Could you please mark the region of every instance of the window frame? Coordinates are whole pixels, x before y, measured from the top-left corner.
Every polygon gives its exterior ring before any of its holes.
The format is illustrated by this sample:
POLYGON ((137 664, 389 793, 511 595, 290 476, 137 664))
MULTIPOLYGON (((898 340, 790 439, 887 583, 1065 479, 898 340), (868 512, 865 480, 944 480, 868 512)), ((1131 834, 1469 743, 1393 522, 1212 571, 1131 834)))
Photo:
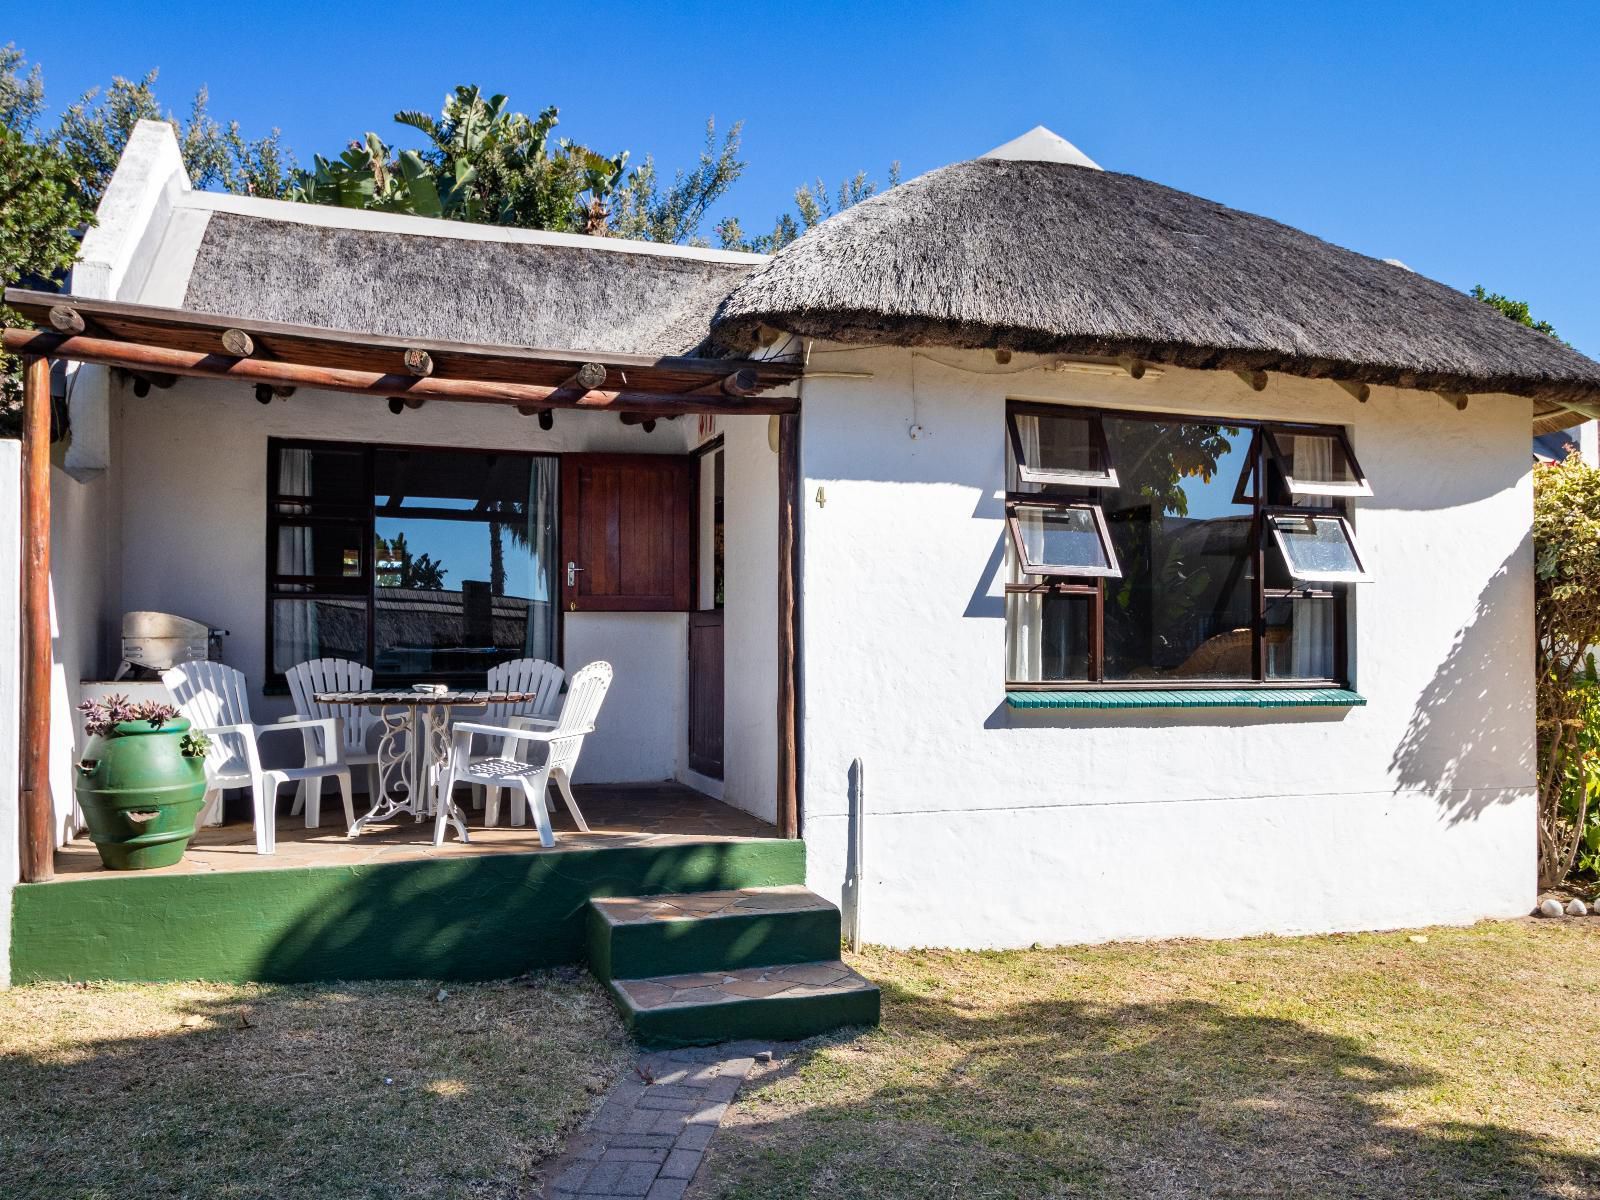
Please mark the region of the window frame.
POLYGON ((1117 471, 1111 457, 1100 410, 1070 410, 1065 413, 1061 411, 1065 406, 1020 402, 1008 402, 1006 419, 1018 481, 1042 486, 1058 486, 1103 489, 1113 489, 1119 487, 1117 471), (1020 433, 1016 421, 1018 415, 1025 416, 1088 419, 1092 439, 1105 469, 1099 472, 1060 470, 1029 466, 1024 458, 1020 433))
POLYGON ((1262 513, 1266 527, 1282 558, 1284 566, 1291 578, 1306 584, 1350 584, 1371 581, 1372 577, 1348 516, 1338 509, 1279 506, 1266 507, 1262 513), (1277 527, 1277 520, 1281 517, 1301 518, 1310 521, 1331 520, 1338 521, 1357 567, 1355 572, 1329 573, 1325 572, 1307 573, 1296 569, 1277 527))
MULTIPOLYGON (((1268 556, 1278 554, 1287 573, 1289 563, 1271 537, 1266 515, 1270 510, 1339 517, 1364 568, 1350 513, 1343 508, 1269 503, 1269 467, 1276 466, 1267 430, 1337 435, 1363 485, 1367 485, 1342 426, 1213 416, 1205 413, 1154 412, 1026 401, 1007 401, 1008 442, 1015 457, 1018 438, 1011 419, 1013 412, 1048 415, 1090 416, 1103 437, 1105 419, 1228 426, 1249 432, 1248 464, 1235 487, 1235 502, 1252 505, 1250 545, 1255 583, 1251 606, 1251 677, 1247 679, 1187 679, 1109 680, 1105 678, 1105 608, 1107 575, 1062 583, 1064 577, 1042 576, 1039 583, 1012 583, 1004 554, 1001 567, 1005 594, 1049 591, 1089 596, 1090 608, 1087 680, 1005 681, 1007 691, 1117 690, 1202 691, 1351 686, 1350 655, 1351 585, 1359 581, 1346 577, 1336 582, 1295 580, 1304 586, 1268 586, 1268 556), (1267 608, 1272 602, 1287 599, 1319 599, 1335 604, 1332 674, 1312 677, 1267 676, 1267 608)), ((1100 509, 1105 484, 1037 485, 1039 492, 1005 492, 1007 537, 1021 564, 1011 508, 1013 504, 1073 504, 1100 509)), ((1116 471, 1107 445, 1105 460, 1110 471, 1116 471)))
POLYGON ((1316 426, 1279 422, 1264 422, 1259 425, 1257 435, 1266 446, 1270 458, 1279 471, 1290 496, 1372 497, 1370 484, 1355 455, 1345 430, 1337 426, 1316 426), (1289 462, 1276 442, 1278 433, 1297 434, 1319 434, 1333 437, 1343 451, 1355 480, 1349 482, 1297 483, 1290 471, 1289 462))
POLYGON ((1036 493, 1008 493, 1006 500, 1007 525, 1018 560, 1020 573, 1047 578, 1120 578, 1122 574, 1101 505, 1086 500, 1064 500, 1040 496, 1036 493), (1074 510, 1086 511, 1091 515, 1107 565, 1103 567, 1040 563, 1030 567, 1024 546, 1017 512, 1018 508, 1031 508, 1060 512, 1074 510))
MULTIPOLYGON (((377 503, 375 459, 378 452, 406 452, 559 459, 559 454, 511 449, 443 446, 405 443, 361 443, 318 439, 268 438, 263 633, 264 655, 264 694, 288 694, 286 675, 273 664, 276 647, 274 611, 275 601, 326 598, 363 600, 366 616, 364 658, 368 664, 376 661, 377 591, 376 526, 378 519, 402 517, 423 520, 457 520, 493 524, 494 519, 472 510, 413 507, 377 503), (278 572, 278 530, 313 525, 360 528, 362 567, 360 577, 287 576, 278 572), (279 491, 279 457, 284 450, 326 451, 360 456, 365 503, 318 502, 313 499, 285 495, 279 491), (299 502, 301 512, 280 512, 280 505, 299 502)), ((421 679, 481 680, 481 672, 430 671, 420 674, 399 672, 375 678, 375 686, 403 686, 421 679)), ((554 649, 558 662, 563 652, 564 620, 557 596, 550 599, 555 611, 554 649)))

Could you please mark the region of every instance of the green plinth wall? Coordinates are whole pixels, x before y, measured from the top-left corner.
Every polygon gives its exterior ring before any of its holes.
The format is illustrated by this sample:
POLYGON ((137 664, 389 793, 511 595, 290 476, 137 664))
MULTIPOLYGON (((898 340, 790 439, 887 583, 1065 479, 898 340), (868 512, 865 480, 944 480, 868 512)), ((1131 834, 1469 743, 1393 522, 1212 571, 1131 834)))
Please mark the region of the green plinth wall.
POLYGON ((185 874, 99 875, 17 887, 13 899, 11 965, 14 982, 60 980, 309 982, 393 978, 484 979, 512 977, 529 969, 584 961, 586 902, 593 896, 645 895, 804 883, 804 843, 774 839, 527 854, 494 854, 379 864, 185 874))

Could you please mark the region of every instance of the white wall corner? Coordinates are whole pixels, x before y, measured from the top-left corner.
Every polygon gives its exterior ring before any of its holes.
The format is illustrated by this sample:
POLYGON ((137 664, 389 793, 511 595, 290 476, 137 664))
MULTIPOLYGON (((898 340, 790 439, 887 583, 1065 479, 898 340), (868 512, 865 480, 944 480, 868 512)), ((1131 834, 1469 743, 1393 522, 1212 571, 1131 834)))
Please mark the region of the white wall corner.
MULTIPOLYGON (((143 120, 136 124, 98 207, 95 222, 85 234, 68 288, 75 295, 100 299, 138 299, 140 289, 159 251, 162 235, 175 205, 191 187, 174 128, 163 121, 143 120)), ((80 483, 97 476, 109 466, 109 371, 100 367, 68 366, 68 401, 71 435, 62 464, 65 471, 80 483)))
POLYGON ((1580 456, 1585 463, 1592 467, 1600 466, 1600 424, 1593 420, 1583 421, 1578 430, 1578 443, 1580 456))

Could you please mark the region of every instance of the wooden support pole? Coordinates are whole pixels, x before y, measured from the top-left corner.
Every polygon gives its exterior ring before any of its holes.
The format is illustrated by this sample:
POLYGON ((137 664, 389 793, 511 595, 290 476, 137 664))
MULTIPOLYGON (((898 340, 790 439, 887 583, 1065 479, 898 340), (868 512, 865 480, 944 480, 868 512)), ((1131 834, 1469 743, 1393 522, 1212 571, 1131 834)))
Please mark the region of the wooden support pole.
POLYGON ((1137 380, 1142 378, 1145 372, 1145 365, 1140 358, 1129 356, 1124 356, 1118 359, 1119 363, 1131 378, 1137 380))
POLYGON ((255 344, 252 336, 243 330, 231 327, 223 332, 220 339, 224 350, 229 355, 240 358, 249 358, 255 351, 255 344))
POLYGON ((434 362, 431 355, 425 350, 418 348, 409 348, 404 353, 403 358, 404 364, 409 373, 415 376, 423 377, 432 376, 434 369, 434 362))
POLYGON ((1234 373, 1253 390, 1259 392, 1266 388, 1268 381, 1268 377, 1265 371, 1255 370, 1236 370, 1234 373))
POLYGON ((1366 383, 1341 380, 1335 380, 1336 384, 1359 402, 1366 403, 1370 396, 1370 387, 1366 383))
POLYGON ((13 353, 51 356, 105 364, 132 370, 158 370, 176 375, 300 386, 378 396, 413 396, 456 401, 523 404, 607 411, 637 411, 660 415, 709 411, 761 415, 797 412, 799 402, 791 397, 736 397, 723 394, 594 390, 581 394, 551 386, 472 379, 411 376, 254 358, 233 358, 136 343, 85 337, 64 338, 53 333, 7 328, 0 340, 13 353))
POLYGON ((24 882, 42 882, 53 878, 54 822, 48 774, 50 723, 50 684, 52 652, 49 602, 50 576, 50 450, 51 432, 50 363, 46 358, 27 358, 24 363, 24 399, 21 494, 21 727, 19 801, 22 850, 21 875, 24 882))
POLYGON ((798 526, 801 497, 801 473, 798 414, 789 414, 778 417, 778 576, 777 823, 781 838, 798 838, 800 829, 798 697, 799 693, 799 607, 797 579, 799 557, 798 526))

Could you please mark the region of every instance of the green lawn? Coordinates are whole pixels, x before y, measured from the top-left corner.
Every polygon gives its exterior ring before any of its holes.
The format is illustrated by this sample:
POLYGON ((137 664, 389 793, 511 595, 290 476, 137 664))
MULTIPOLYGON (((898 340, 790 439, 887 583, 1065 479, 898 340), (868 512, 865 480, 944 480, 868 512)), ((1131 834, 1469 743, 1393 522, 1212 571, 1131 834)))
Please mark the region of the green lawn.
POLYGON ((1127 945, 1017 953, 868 952, 853 963, 884 986, 883 1027, 860 1037, 819 1041, 747 1090, 715 1144, 699 1194, 708 1197, 1175 1197, 1600 1197, 1600 917, 1342 937, 1127 945))
POLYGON ((0 1093, 7 1111, 0 1125, 0 1195, 10 1200, 101 1198, 333 1198, 514 1197, 526 1194, 534 1166, 564 1145, 567 1133, 607 1091, 632 1052, 607 998, 585 973, 566 969, 507 983, 450 985, 420 982, 302 986, 224 985, 37 985, 0 993, 0 1093))

